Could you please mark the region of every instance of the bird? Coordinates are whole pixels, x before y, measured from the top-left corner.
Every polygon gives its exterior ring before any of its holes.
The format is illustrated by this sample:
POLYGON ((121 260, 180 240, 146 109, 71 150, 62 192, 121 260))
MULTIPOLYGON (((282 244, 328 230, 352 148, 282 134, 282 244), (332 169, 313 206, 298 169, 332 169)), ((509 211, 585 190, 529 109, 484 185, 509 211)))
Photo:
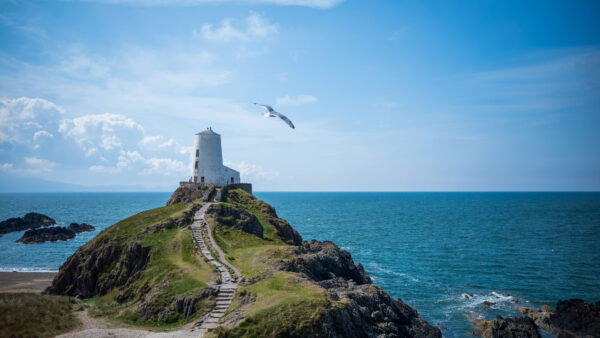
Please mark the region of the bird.
POLYGON ((284 115, 274 110, 271 106, 263 104, 258 103, 254 103, 255 105, 263 107, 263 108, 268 112, 263 115, 266 117, 278 117, 280 118, 293 129, 295 129, 295 127, 293 123, 284 115))

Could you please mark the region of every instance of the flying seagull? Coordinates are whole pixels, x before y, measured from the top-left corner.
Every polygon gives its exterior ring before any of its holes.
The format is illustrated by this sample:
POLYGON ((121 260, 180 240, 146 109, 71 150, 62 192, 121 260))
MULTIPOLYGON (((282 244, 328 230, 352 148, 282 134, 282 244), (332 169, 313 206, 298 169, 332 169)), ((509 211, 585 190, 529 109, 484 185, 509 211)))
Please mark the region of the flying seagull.
POLYGON ((293 129, 295 129, 295 127, 291 121, 284 115, 275 111, 271 106, 263 104, 258 103, 254 103, 255 105, 263 107, 263 108, 268 112, 263 115, 266 117, 279 117, 293 129))

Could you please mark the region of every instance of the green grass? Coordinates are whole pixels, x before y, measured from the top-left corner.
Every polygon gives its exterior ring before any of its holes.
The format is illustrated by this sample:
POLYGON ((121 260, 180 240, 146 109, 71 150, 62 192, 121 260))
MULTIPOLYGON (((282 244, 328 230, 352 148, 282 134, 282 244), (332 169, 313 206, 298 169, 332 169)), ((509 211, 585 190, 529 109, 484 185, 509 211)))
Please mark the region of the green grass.
POLYGON ((272 276, 238 291, 238 296, 232 306, 233 310, 241 307, 239 294, 249 294, 253 300, 245 310, 249 317, 232 330, 222 329, 215 331, 217 336, 255 337, 303 336, 304 330, 312 326, 327 312, 331 305, 326 296, 324 290, 315 284, 292 273, 284 272, 276 272, 272 276))
POLYGON ((182 203, 143 212, 128 218, 110 227, 102 236, 107 236, 112 240, 131 241, 135 240, 144 247, 151 247, 150 254, 150 259, 145 269, 140 273, 139 277, 128 289, 133 291, 134 296, 123 304, 116 301, 124 290, 115 289, 105 295, 95 298, 89 302, 91 315, 105 317, 110 320, 146 328, 168 328, 181 325, 197 318, 204 313, 204 307, 208 308, 208 304, 201 304, 197 306, 198 312, 186 320, 182 315, 174 314, 164 322, 158 322, 141 318, 136 311, 148 292, 158 285, 167 284, 166 287, 158 288, 158 294, 153 303, 153 308, 160 309, 164 307, 171 307, 175 299, 198 294, 207 286, 207 282, 216 277, 211 266, 206 262, 195 248, 191 232, 187 227, 183 228, 175 227, 168 229, 164 228, 154 232, 142 233, 148 226, 166 221, 167 219, 180 217, 186 209, 182 203))
POLYGON ((70 331, 81 325, 80 321, 75 315, 73 311, 77 302, 75 299, 63 296, 53 296, 30 293, 0 293, 0 337, 53 337, 59 334, 70 331))
POLYGON ((215 240, 226 255, 227 259, 240 270, 245 278, 262 277, 263 279, 245 287, 239 287, 228 313, 235 311, 243 311, 249 317, 233 330, 221 328, 212 333, 218 336, 268 337, 287 336, 303 336, 302 331, 324 315, 332 306, 322 288, 296 273, 278 271, 273 267, 279 260, 292 258, 290 251, 291 247, 278 238, 275 227, 268 221, 273 217, 266 213, 268 206, 262 201, 255 199, 241 189, 230 190, 227 203, 240 206, 257 217, 263 227, 264 239, 218 223, 213 219, 209 219, 215 240), (242 305, 242 297, 248 297, 249 294, 252 300, 248 305, 242 305))

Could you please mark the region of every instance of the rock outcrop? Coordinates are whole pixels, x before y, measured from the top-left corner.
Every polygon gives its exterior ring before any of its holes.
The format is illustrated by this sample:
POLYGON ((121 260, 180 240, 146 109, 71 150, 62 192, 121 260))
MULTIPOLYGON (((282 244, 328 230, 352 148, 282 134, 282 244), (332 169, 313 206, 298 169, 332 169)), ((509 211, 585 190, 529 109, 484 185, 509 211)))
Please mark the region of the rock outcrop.
POLYGON ((51 294, 56 294, 74 296, 80 298, 88 298, 104 294, 116 287, 123 286, 136 278, 136 274, 144 268, 149 259, 150 248, 142 246, 136 242, 125 245, 116 245, 107 240, 93 241, 79 248, 60 268, 52 284, 45 292, 51 294))
POLYGON ((73 238, 77 235, 72 231, 64 227, 48 227, 50 228, 35 229, 31 229, 26 231, 22 237, 16 241, 26 244, 41 243, 49 241, 53 241, 68 240, 73 238))
POLYGON ((1 222, 0 223, 0 235, 16 231, 21 231, 29 229, 34 229, 40 227, 53 226, 51 225, 57 224, 55 220, 45 215, 33 212, 32 212, 25 215, 24 217, 10 218, 1 222))
POLYGON ((75 233, 87 232, 94 231, 95 229, 95 227, 89 224, 85 223, 71 223, 68 227, 67 229, 72 231, 75 233))
POLYGON ((510 337, 526 338, 535 337, 541 337, 533 320, 528 317, 523 317, 505 318, 498 316, 493 320, 483 320, 474 322, 474 326, 483 338, 510 337))
POLYGON ((207 183, 182 183, 175 191, 172 195, 168 201, 166 205, 171 205, 179 203, 188 203, 196 200, 207 201, 210 199, 215 192, 215 188, 213 184, 207 183))
POLYGON ((304 331, 306 336, 351 337, 442 337, 439 329, 430 325, 419 315, 417 311, 399 300, 392 299, 386 292, 376 285, 371 284, 371 278, 366 274, 362 265, 354 263, 349 252, 342 250, 333 243, 327 241, 323 242, 312 240, 292 249, 293 258, 280 261, 278 265, 280 270, 298 272, 327 290, 327 295, 331 301, 342 301, 343 306, 332 307, 324 316, 316 321, 312 328, 304 331))
POLYGON ((257 236, 263 239, 263 228, 258 219, 254 215, 249 213, 241 207, 222 204, 216 204, 210 206, 206 212, 209 216, 214 217, 216 221, 223 225, 237 229, 257 236))
POLYGON ((600 337, 600 301, 593 304, 588 303, 584 300, 580 299, 572 299, 568 300, 559 300, 554 311, 547 306, 540 310, 538 309, 525 308, 519 307, 519 311, 531 318, 538 327, 546 331, 552 332, 561 337, 600 337))
POLYGON ((354 263, 349 252, 342 250, 332 242, 328 241, 322 242, 314 240, 308 242, 304 242, 293 250, 294 259, 282 261, 281 269, 283 270, 303 273, 310 279, 319 282, 339 278, 346 280, 350 280, 359 285, 372 283, 370 277, 366 274, 362 265, 354 263))

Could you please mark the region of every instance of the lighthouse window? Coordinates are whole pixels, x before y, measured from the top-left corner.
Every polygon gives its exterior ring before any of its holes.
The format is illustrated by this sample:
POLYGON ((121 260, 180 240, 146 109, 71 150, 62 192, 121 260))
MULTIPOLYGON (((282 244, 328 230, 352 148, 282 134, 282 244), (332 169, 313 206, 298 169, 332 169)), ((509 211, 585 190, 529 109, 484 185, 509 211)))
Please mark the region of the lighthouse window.
POLYGON ((199 149, 196 149, 196 155, 194 156, 199 157, 199 149))
POLYGON ((198 161, 196 161, 195 164, 195 169, 198 169, 198 161))
POLYGON ((201 181, 202 183, 206 180, 204 180, 204 176, 201 176, 201 181))
POLYGON ((231 183, 234 183, 234 178, 233 177, 229 178, 231 179, 231 183))

